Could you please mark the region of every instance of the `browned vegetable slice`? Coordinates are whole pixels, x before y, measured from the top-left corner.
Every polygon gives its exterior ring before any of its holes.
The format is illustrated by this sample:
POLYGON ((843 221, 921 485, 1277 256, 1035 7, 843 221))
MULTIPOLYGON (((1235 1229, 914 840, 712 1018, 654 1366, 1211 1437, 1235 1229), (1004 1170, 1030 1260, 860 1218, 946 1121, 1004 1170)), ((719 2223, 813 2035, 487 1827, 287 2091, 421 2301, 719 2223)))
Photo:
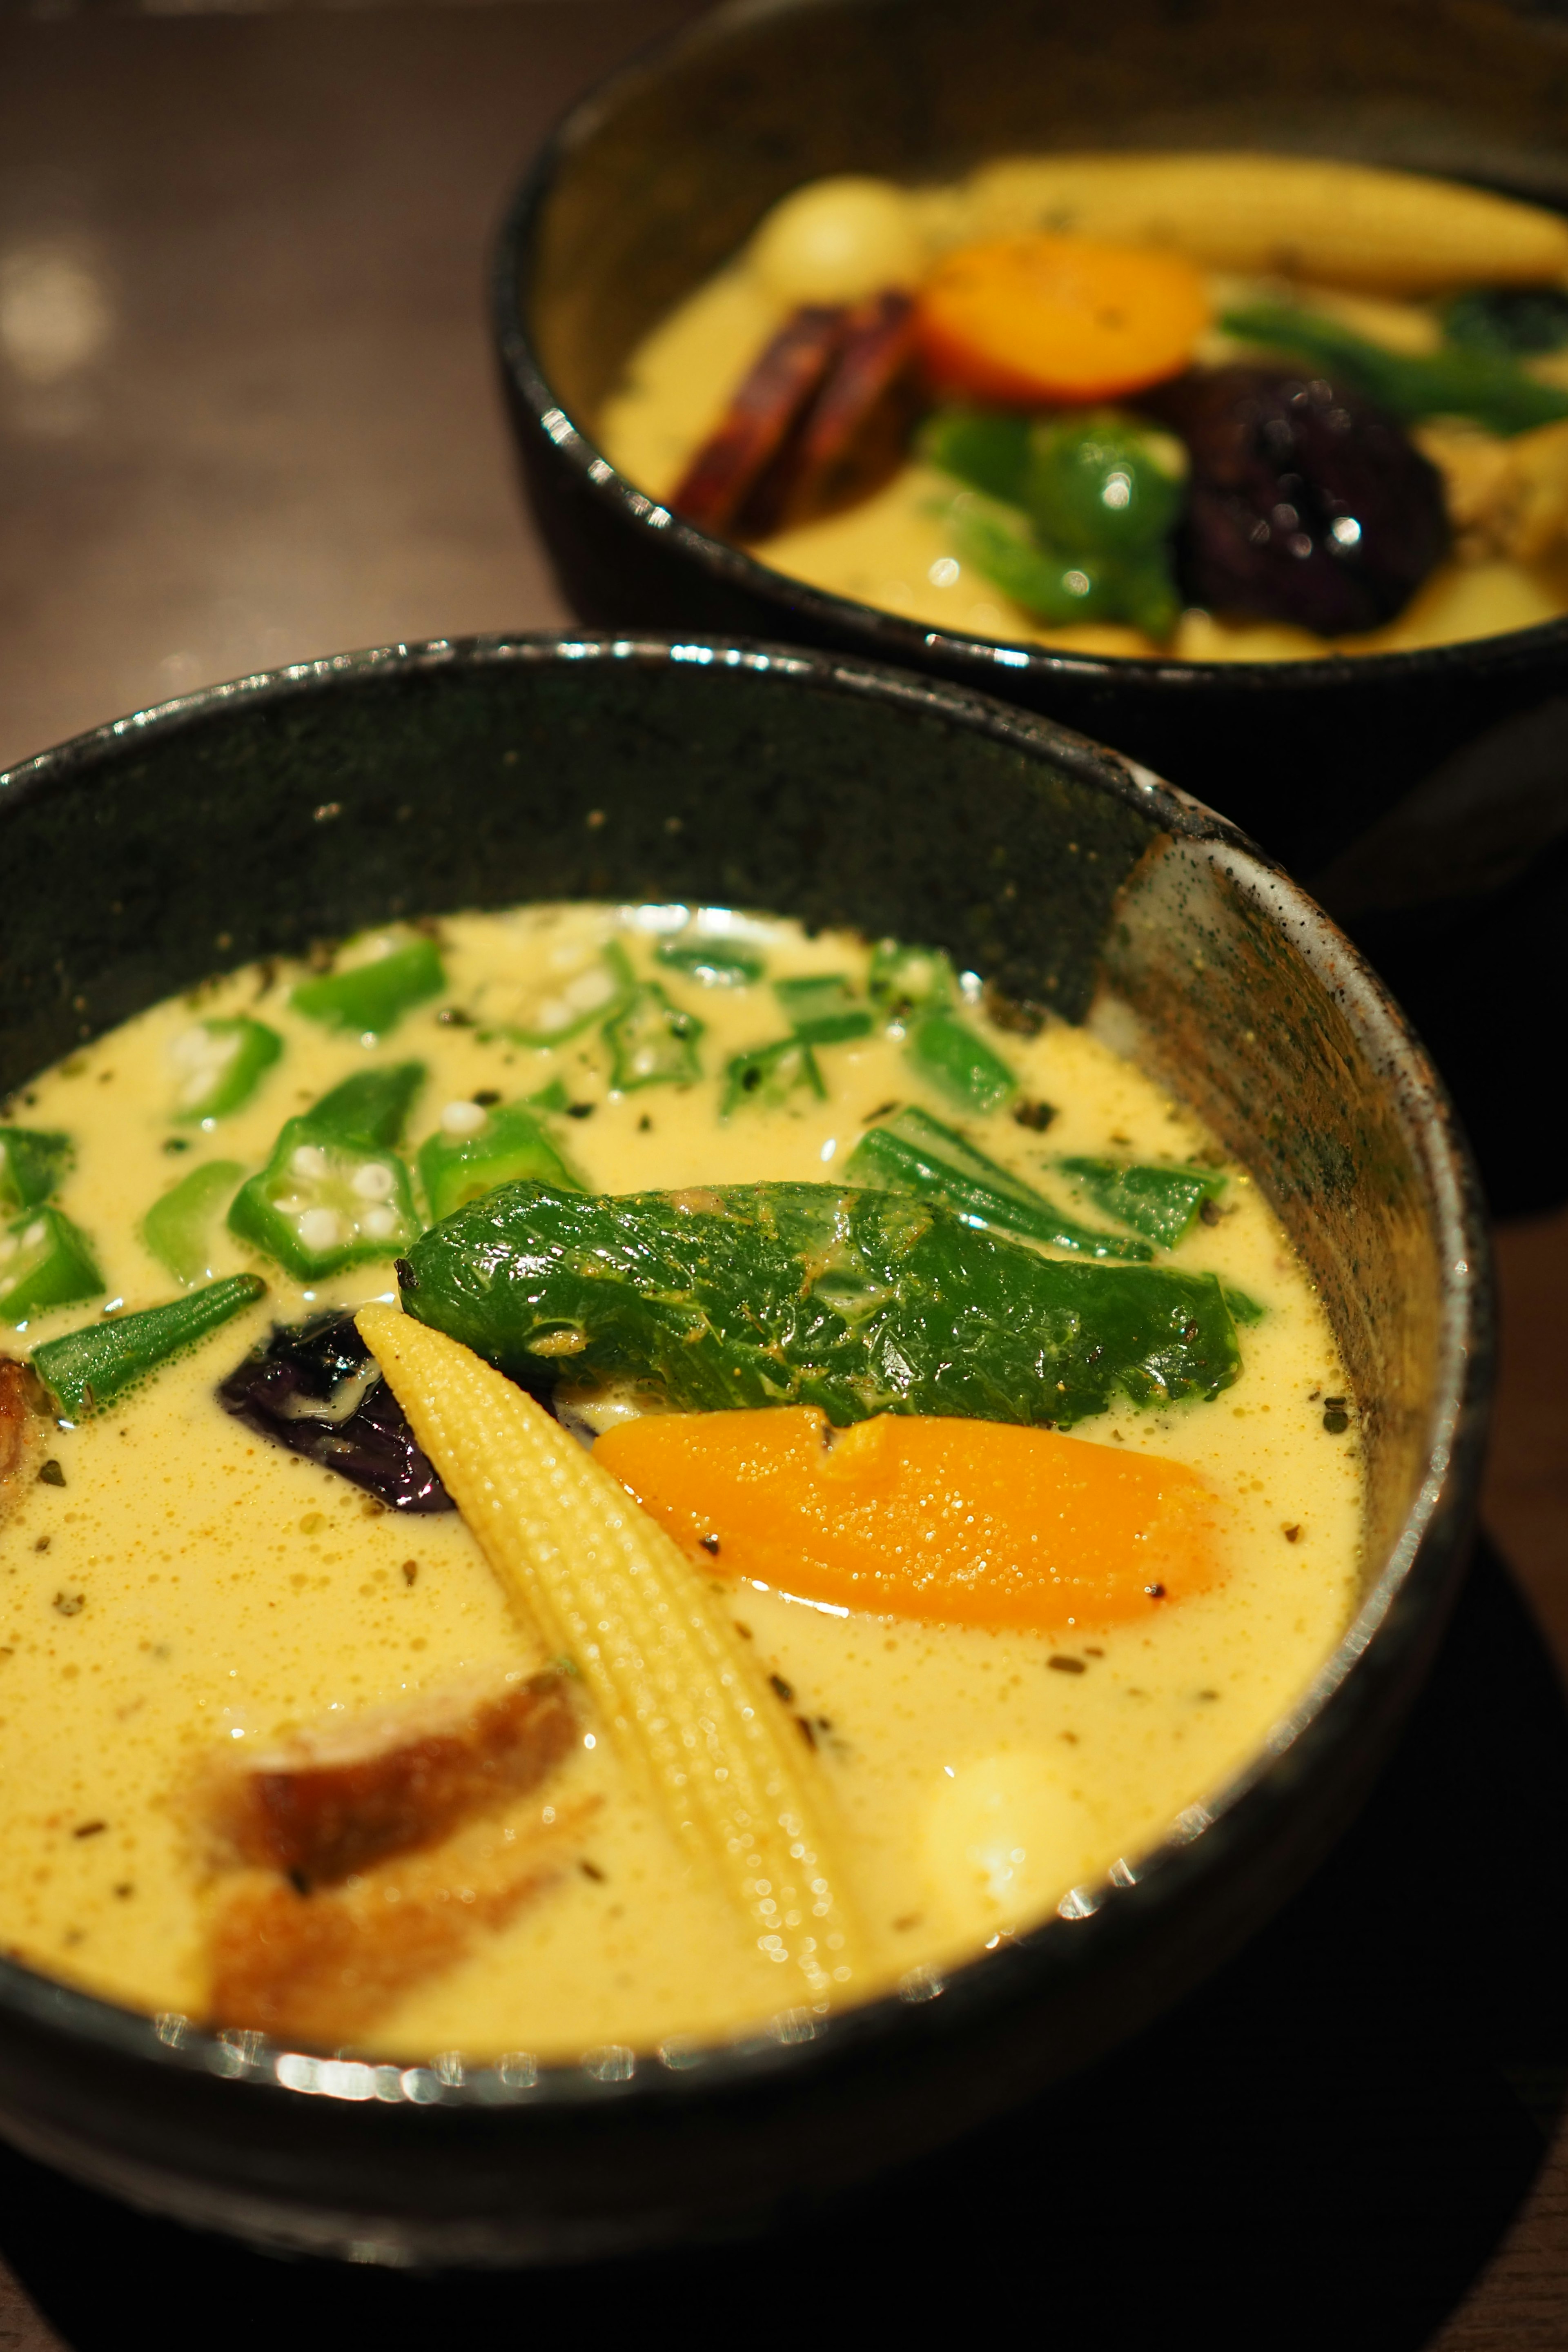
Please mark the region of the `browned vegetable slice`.
POLYGON ((806 305, 792 313, 742 382, 718 428, 700 448, 670 499, 677 512, 703 530, 722 532, 734 524, 752 489, 820 390, 844 338, 847 313, 842 306, 806 305))
MULTIPOLYGON (((839 350, 817 396, 804 419, 795 445, 781 453, 786 478, 776 487, 776 516, 764 519, 763 528, 805 521, 868 494, 896 470, 907 451, 919 396, 913 379, 914 310, 909 294, 888 289, 859 304, 849 313, 839 350)), ((743 520, 753 520, 750 506, 743 520)), ((750 505, 761 504, 761 491, 750 505)))
POLYGON ((40 1450, 45 1423, 38 1384, 26 1365, 17 1360, 0 1358, 0 1520, 5 1517, 34 1475, 34 1455, 40 1450))
POLYGON ((225 1773, 214 1791, 214 1823, 233 1859, 288 1874, 300 1890, 337 1882, 385 1858, 433 1845, 468 1817, 493 1810, 537 1785, 566 1752, 575 1736, 575 1716, 567 1682, 559 1673, 547 1672, 458 1708, 419 1717, 382 1717, 338 1743, 336 1754, 301 1748, 241 1773, 225 1773))

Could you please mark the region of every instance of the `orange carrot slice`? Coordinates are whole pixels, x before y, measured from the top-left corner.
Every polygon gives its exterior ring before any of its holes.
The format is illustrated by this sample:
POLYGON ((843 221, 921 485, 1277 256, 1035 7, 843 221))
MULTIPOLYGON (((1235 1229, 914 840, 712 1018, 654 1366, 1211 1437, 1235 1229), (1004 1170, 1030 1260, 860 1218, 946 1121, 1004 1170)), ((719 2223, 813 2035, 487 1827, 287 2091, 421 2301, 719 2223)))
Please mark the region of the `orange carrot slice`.
POLYGON ((1056 1630, 1140 1618, 1216 1582, 1224 1572, 1220 1497, 1195 1472, 1173 1461, 1037 1428, 952 1418, 885 1415, 837 1433, 816 1407, 645 1416, 616 1426, 598 1440, 594 1455, 680 1543, 723 1571, 830 1606, 923 1619, 1056 1630))
POLYGON ((960 249, 940 264, 921 292, 916 337, 928 371, 939 389, 1010 404, 1091 402, 1131 393, 1173 376, 1186 366, 1210 313, 1204 280, 1191 261, 1173 254, 1107 245, 1067 236, 1031 235, 960 249))

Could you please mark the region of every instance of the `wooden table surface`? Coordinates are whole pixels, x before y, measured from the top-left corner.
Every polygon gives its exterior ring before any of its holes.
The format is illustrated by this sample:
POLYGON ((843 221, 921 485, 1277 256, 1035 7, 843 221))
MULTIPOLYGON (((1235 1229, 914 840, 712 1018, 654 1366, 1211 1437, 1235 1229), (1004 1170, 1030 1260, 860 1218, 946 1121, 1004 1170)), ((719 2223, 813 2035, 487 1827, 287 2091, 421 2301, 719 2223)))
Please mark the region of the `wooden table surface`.
MULTIPOLYGON (((486 242, 510 180, 563 104, 606 67, 700 7, 703 0, 521 0, 516 5, 197 16, 174 0, 158 16, 71 14, 43 0, 31 17, 0 14, 0 768, 73 731, 197 685, 329 651, 426 635, 552 625, 568 619, 520 505, 486 344, 481 285, 486 242)), ((1563 1670, 1568 1657, 1568 1214, 1511 1227, 1498 1237, 1504 1313, 1501 1401, 1485 1513, 1563 1670)), ((1568 2136, 1563 2125, 1524 2209, 1433 2343, 1444 2352, 1560 2352, 1568 2343, 1568 2136)), ((63 2342, 9 2274, 0 2271, 0 2352, 42 2352, 63 2342)), ((164 2345, 211 2340, 172 2312, 164 2345)))

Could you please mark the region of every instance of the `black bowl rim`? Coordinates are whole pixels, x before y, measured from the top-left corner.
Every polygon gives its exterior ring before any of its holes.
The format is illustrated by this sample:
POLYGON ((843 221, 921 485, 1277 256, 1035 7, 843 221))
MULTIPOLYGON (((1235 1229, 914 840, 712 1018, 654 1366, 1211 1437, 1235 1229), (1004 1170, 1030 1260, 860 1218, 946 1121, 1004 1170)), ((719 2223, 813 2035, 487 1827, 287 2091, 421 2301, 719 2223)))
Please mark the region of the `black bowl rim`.
POLYGON ((1522 628, 1420 648, 1362 655, 1339 652, 1285 661, 1200 661, 1061 652, 1023 641, 994 640, 934 628, 795 579, 680 518, 622 475, 561 402, 548 379, 530 329, 539 226, 562 167, 620 99, 656 79, 664 68, 774 16, 859 5, 853 0, 729 0, 710 14, 656 39, 573 102, 557 121, 518 186, 495 234, 489 276, 492 331, 508 387, 589 498, 637 530, 657 532, 699 569, 777 612, 781 628, 795 616, 826 643, 848 635, 862 641, 868 657, 914 667, 933 657, 974 672, 964 683, 986 693, 986 667, 1111 686, 1263 693, 1288 687, 1314 695, 1334 692, 1363 677, 1415 688, 1458 667, 1484 678, 1568 651, 1568 614, 1522 628))
POLYGON ((1432 1182, 1445 1278, 1440 1376, 1427 1437, 1426 1475, 1398 1538, 1333 1653, 1253 1758, 1206 1799, 1188 1808, 1134 1868, 1119 1862, 1101 1882, 1071 1889, 1047 1919, 945 1974, 916 1967, 890 1991, 818 2022, 789 2011, 749 2035, 716 2044, 665 2044, 655 2060, 616 2047, 587 2053, 577 2064, 537 2063, 521 2053, 470 2067, 454 2052, 426 2066, 284 2049, 254 2033, 206 2032, 178 2012, 148 2016, 0 1955, 0 2012, 113 2058, 197 2072, 278 2097, 322 2096, 330 2103, 383 2102, 420 2110, 567 2112, 631 2100, 642 2110, 683 2096, 741 2094, 835 2058, 887 2045, 916 2026, 952 2035, 980 2003, 1023 1998, 1133 1927, 1143 1908, 1218 1864, 1243 1803, 1286 1799, 1276 1769, 1308 1733, 1327 1734, 1329 1706, 1359 1667, 1368 1696, 1378 1660, 1388 1675, 1428 1640, 1453 1586, 1484 1451, 1493 1356, 1491 1258, 1478 1178, 1444 1089, 1408 1024, 1364 960, 1291 878, 1228 821, 1135 763, 1050 720, 970 690, 876 663, 758 641, 679 633, 554 631, 434 639, 336 655, 205 688, 88 730, 0 774, 0 816, 43 793, 89 779, 138 744, 193 730, 231 711, 447 670, 604 662, 742 668, 909 710, 925 711, 1052 762, 1135 808, 1175 838, 1206 851, 1271 910, 1271 919, 1334 993, 1367 1040, 1432 1182))

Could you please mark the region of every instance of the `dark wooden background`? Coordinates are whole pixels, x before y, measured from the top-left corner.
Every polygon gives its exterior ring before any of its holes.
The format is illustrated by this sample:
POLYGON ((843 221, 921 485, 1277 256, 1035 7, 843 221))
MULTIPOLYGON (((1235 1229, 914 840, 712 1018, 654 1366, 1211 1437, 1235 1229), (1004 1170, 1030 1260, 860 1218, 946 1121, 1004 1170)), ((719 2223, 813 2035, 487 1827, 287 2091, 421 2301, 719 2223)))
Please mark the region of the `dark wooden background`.
MULTIPOLYGON (((799 2249, 479 2290, 272 2266, 115 2213, 12 2157, 0 2157, 0 2352, 273 2342, 284 2327, 308 2346, 363 2335, 389 2344, 516 2329, 742 2329, 764 2344, 828 2332, 837 2315, 918 2341, 939 2329, 937 2284, 910 2305, 892 2272, 955 2231, 942 2291, 972 2273, 971 2326, 1022 2307, 1120 2346, 1172 2327, 1223 2347, 1319 2343, 1390 2352, 1561 2352, 1568 2344, 1568 2147, 1560 2116, 1568 2031, 1552 2032, 1552 1985, 1568 1985, 1568 1758, 1549 1655, 1568 1665, 1568 1216, 1503 1232, 1504 1383, 1486 1516, 1514 1581, 1488 1556, 1411 1741, 1352 1847, 1265 1946, 1073 2109, 1099 2204, 1071 2220, 1079 2258, 1049 2228, 1062 2163, 1032 2191, 1033 2127, 994 2137, 967 2167, 966 2209, 949 2169, 868 2206, 802 2266, 799 2249), (1357 2040, 1366 1988, 1344 1974, 1318 2018, 1327 2058, 1279 2015, 1285 1985, 1306 1998, 1358 1943, 1384 1969, 1377 1998, 1421 2018, 1398 2067, 1384 2063, 1388 2034, 1357 2040), (1499 2115, 1458 2086, 1455 2053, 1496 2048, 1506 2090, 1499 2115), (1154 2225, 1195 2162, 1178 2261, 1154 2225), (1121 2137, 1104 2136, 1108 2104, 1143 2097, 1155 2106, 1121 2137), (994 2232, 975 2203, 977 2179, 995 2204, 994 2232)), ((510 184, 563 104, 605 68, 700 7, 703 0, 517 0, 517 5, 236 14, 84 12, 47 0, 27 12, 0 10, 0 767, 79 729, 199 684, 352 646, 566 621, 516 491, 486 343, 481 286, 487 241, 510 184)))

